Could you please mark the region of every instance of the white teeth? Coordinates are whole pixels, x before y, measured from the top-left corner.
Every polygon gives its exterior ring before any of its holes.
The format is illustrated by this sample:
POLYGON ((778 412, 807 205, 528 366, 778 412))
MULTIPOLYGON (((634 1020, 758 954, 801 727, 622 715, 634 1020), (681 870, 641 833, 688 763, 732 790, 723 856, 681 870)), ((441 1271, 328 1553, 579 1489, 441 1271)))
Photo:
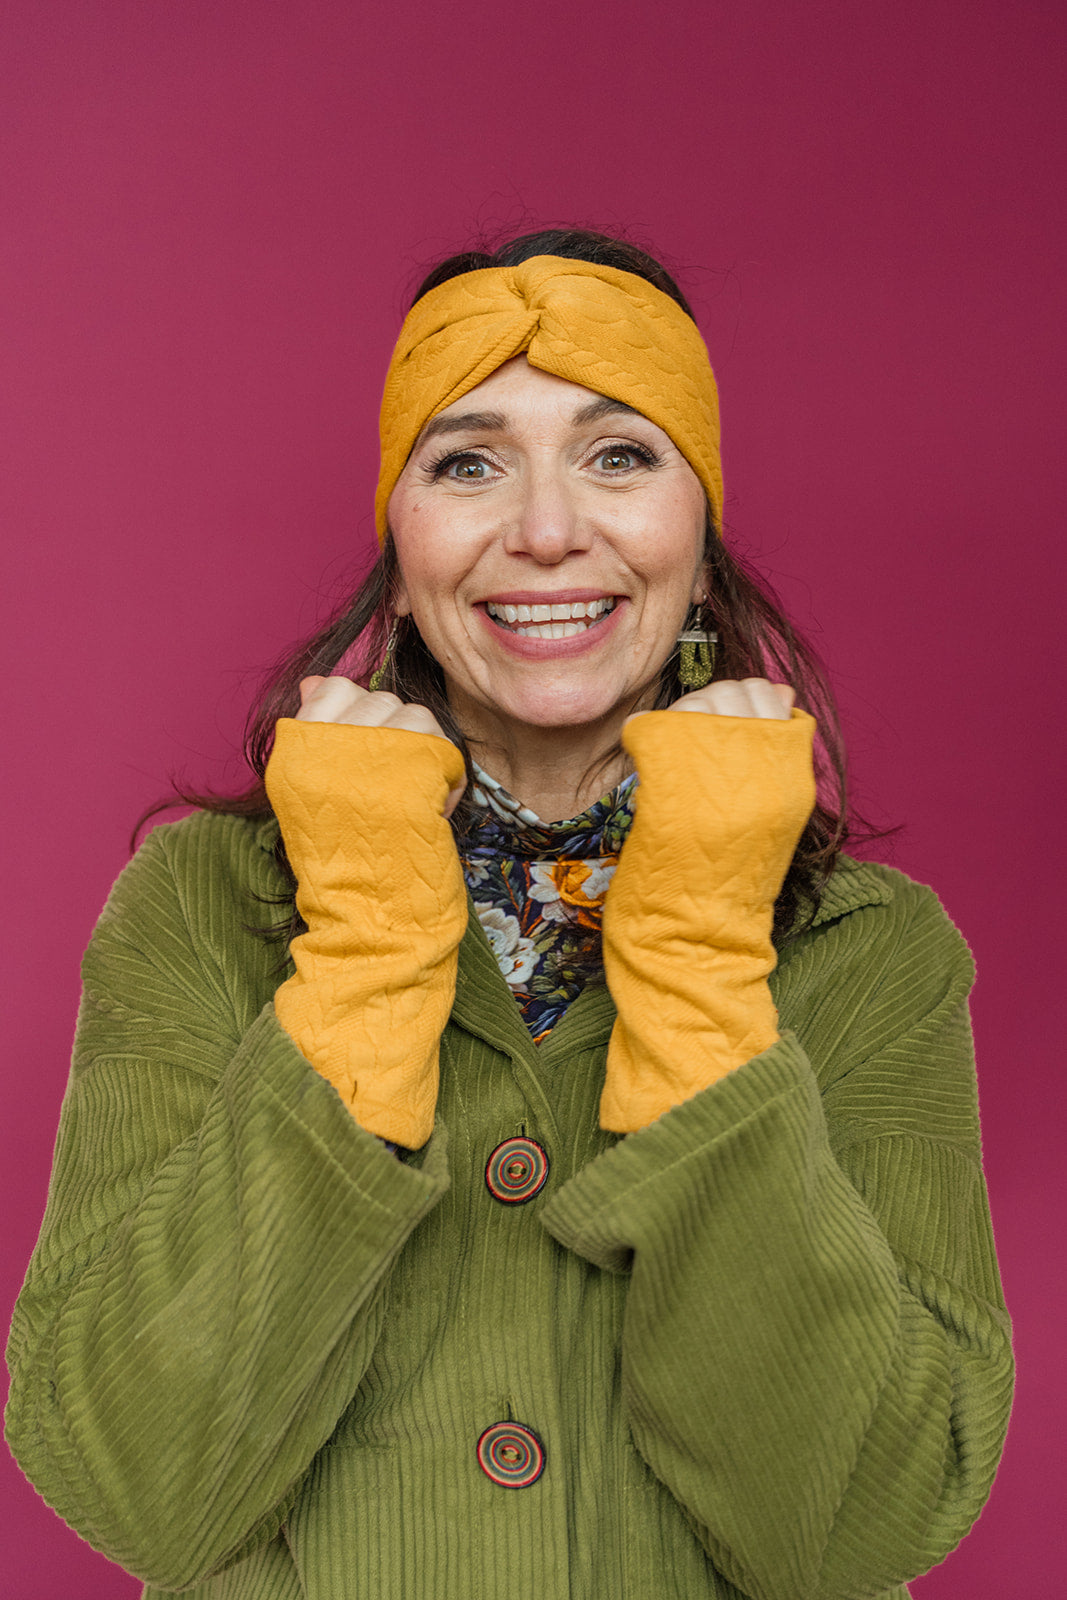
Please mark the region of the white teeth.
POLYGON ((488 602, 487 609, 489 615, 523 637, 540 638, 567 638, 585 631, 589 624, 615 608, 615 598, 606 596, 593 601, 555 604, 516 605, 488 602))

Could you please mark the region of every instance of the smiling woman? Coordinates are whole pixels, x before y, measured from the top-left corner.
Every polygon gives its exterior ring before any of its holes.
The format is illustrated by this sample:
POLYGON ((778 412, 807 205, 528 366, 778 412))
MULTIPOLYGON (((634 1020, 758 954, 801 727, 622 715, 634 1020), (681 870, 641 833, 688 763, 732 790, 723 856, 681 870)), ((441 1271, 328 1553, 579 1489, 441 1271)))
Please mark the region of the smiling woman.
POLYGON ((895 1596, 963 1536, 987 1495, 1007 1424, 1012 1362, 981 1173, 967 1000, 973 969, 965 945, 929 890, 844 854, 843 758, 826 681, 784 615, 724 545, 716 386, 699 332, 674 281, 639 249, 595 234, 553 231, 443 262, 421 286, 384 384, 377 565, 341 614, 277 671, 249 725, 250 789, 152 833, 115 888, 86 958, 84 996, 47 1217, 12 1329, 9 1437, 26 1470, 63 1516, 158 1595, 180 1589, 202 1600, 426 1600, 506 1593, 518 1600, 839 1600, 895 1596))

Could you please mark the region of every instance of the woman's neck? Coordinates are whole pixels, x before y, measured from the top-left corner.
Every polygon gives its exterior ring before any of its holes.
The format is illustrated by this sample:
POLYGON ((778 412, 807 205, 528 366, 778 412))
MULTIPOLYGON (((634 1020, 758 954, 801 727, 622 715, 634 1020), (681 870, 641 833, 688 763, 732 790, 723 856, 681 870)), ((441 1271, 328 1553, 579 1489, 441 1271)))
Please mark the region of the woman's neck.
POLYGON ((523 729, 521 736, 468 737, 474 759, 511 794, 546 823, 577 817, 632 770, 632 762, 619 745, 613 729, 605 738, 591 741, 588 728, 532 728, 523 729))

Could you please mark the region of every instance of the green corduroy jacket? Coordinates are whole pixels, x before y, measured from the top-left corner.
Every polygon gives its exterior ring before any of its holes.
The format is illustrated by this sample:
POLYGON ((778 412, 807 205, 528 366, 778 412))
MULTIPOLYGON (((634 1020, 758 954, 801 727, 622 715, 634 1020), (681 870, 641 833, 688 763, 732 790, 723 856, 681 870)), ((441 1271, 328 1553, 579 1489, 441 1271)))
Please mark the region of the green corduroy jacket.
POLYGON ((1011 1395, 1011 1355, 982 1178, 967 998, 972 959, 932 893, 885 867, 842 863, 811 929, 785 949, 772 981, 784 1035, 779 1043, 642 1131, 621 1139, 598 1129, 597 1109, 614 1006, 606 989, 589 989, 536 1048, 473 915, 461 949, 455 1009, 444 1035, 438 1123, 425 1151, 401 1161, 360 1128, 275 1020, 280 948, 249 931, 278 917, 258 899, 283 892, 271 853, 275 826, 201 814, 155 831, 118 882, 84 961, 84 998, 46 1218, 12 1328, 8 1440, 38 1489, 88 1541, 147 1582, 146 1595, 183 1590, 202 1600, 804 1600, 889 1595, 952 1549, 983 1505, 1000 1452, 1011 1395), (492 1150, 515 1136, 536 1139, 549 1158, 547 1183, 526 1205, 494 1200, 483 1175, 492 1150), (479 1466, 477 1441, 498 1422, 520 1423, 538 1438, 545 1468, 527 1488, 500 1485, 479 1466))

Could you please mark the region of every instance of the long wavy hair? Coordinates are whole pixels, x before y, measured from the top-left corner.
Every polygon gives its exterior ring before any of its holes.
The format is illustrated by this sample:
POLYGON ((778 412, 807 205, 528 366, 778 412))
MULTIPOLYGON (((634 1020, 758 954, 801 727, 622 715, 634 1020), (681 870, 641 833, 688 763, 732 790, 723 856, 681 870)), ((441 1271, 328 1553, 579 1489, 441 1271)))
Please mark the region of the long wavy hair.
MULTIPOLYGON (((713 678, 767 677, 794 685, 797 705, 815 716, 817 803, 801 837, 775 906, 774 937, 779 945, 809 926, 839 853, 850 837, 844 748, 838 716, 826 674, 814 650, 791 624, 769 584, 727 547, 709 513, 705 543, 710 598, 700 620, 718 635, 713 678)), ((254 777, 249 785, 233 796, 180 788, 142 815, 137 831, 158 812, 180 804, 251 819, 266 819, 272 814, 263 778, 278 718, 294 716, 300 705, 299 681, 306 676, 340 674, 366 687, 372 674, 386 662, 381 685, 403 700, 425 705, 461 750, 471 776, 471 751, 448 702, 443 674, 410 617, 396 618, 391 607, 400 571, 391 537, 356 590, 309 639, 286 652, 268 673, 246 723, 243 753, 254 777)), ((660 263, 634 244, 589 230, 555 229, 522 235, 495 248, 471 250, 448 257, 433 268, 419 285, 412 303, 446 280, 478 268, 515 265, 540 254, 589 261, 636 273, 673 298, 690 317, 693 313, 675 280, 660 263)), ((274 932, 289 939, 303 928, 294 903, 295 880, 280 835, 274 852, 290 887, 277 903, 286 909, 274 932)), ((681 694, 675 654, 663 668, 654 707, 667 708, 681 694)), ((466 796, 452 817, 452 826, 461 837, 471 816, 466 796)))

